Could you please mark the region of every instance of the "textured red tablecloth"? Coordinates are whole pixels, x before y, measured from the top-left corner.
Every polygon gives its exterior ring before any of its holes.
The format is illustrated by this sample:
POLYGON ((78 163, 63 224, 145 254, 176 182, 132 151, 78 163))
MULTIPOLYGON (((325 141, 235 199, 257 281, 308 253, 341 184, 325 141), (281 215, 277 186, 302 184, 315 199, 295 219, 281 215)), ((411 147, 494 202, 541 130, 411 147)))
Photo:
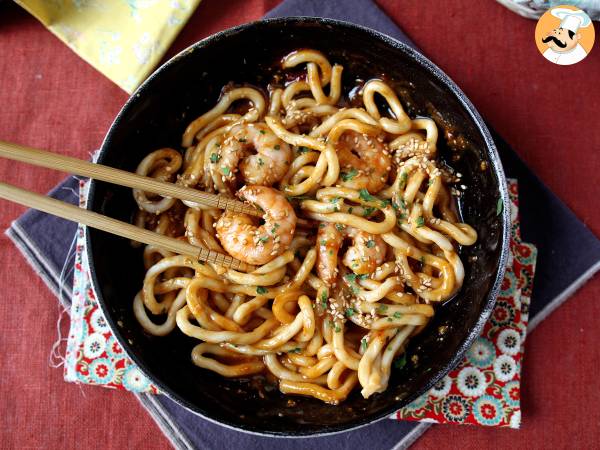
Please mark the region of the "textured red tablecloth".
MULTIPOLYGON (((600 236, 599 179, 600 162, 600 41, 583 63, 562 67, 550 64, 539 55, 533 41, 535 22, 518 17, 492 0, 416 1, 385 0, 378 3, 421 49, 461 86, 485 118, 493 125, 561 199, 600 236)), ((59 312, 56 299, 38 279, 6 237, 0 237, 0 406, 0 448, 164 448, 169 443, 131 395, 90 386, 81 387, 63 382, 61 370, 49 368, 49 352, 56 338, 56 323, 59 312)), ((523 425, 520 431, 436 425, 415 444, 416 449, 447 447, 469 449, 494 448, 595 448, 600 440, 600 345, 600 301, 600 277, 593 279, 528 337, 523 378, 523 425)), ((99 145, 110 123, 126 99, 126 94, 84 62, 26 13, 10 2, 0 2, 0 138, 83 158, 99 145)), ((176 42, 170 54, 218 30, 258 18, 279 2, 254 0, 204 0, 176 42)), ((64 174, 13 164, 0 159, 0 179, 40 192, 48 191, 64 174)), ((0 228, 4 228, 25 209, 0 201, 0 228)), ((595 23, 598 42, 600 29, 595 23)))

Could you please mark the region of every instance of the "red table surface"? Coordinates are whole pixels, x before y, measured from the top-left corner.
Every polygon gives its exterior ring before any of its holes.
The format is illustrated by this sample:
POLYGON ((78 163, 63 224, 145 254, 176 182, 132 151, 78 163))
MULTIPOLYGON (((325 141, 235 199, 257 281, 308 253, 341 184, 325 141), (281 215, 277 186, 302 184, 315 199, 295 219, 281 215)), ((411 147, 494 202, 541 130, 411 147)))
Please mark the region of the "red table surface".
MULTIPOLYGON (((600 42, 583 63, 564 67, 552 65, 539 55, 533 41, 535 22, 515 15, 493 1, 384 1, 378 2, 394 21, 463 89, 490 124, 496 128, 552 190, 599 236, 600 232, 598 173, 600 166, 600 42)), ((56 323, 60 313, 56 300, 4 235, 0 239, 0 322, 3 326, 0 335, 0 440, 2 448, 163 448, 169 443, 132 395, 101 388, 64 383, 61 370, 49 367, 49 351, 57 338, 56 323)), ((417 450, 442 446, 470 449, 493 447, 534 448, 594 448, 600 441, 600 362, 600 328, 596 322, 600 314, 600 277, 594 278, 528 336, 523 371, 523 422, 521 431, 445 425, 432 427, 414 446, 417 450)), ((71 51, 30 16, 8 1, 0 6, 0 138, 82 158, 98 147, 112 120, 128 96, 71 51)), ((170 55, 213 32, 259 18, 279 1, 241 0, 232 1, 204 0, 173 46, 170 55)), ((1 161, 0 179, 39 192, 46 192, 63 178, 64 174, 1 161)), ((4 230, 25 208, 0 201, 0 225, 4 230)), ((600 27, 595 26, 600 41, 600 27)))

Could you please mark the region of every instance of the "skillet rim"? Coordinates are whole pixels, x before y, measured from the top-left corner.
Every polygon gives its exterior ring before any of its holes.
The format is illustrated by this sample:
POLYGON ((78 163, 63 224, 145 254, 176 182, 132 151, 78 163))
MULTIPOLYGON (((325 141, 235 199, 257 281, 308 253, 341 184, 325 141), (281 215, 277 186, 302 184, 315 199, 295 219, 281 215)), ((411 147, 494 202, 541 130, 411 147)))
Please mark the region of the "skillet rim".
MULTIPOLYGON (((213 423, 238 431, 262 436, 287 438, 316 437, 335 434, 358 429, 383 419, 400 408, 408 404, 431 388, 457 365, 480 333, 492 312, 503 280, 509 253, 510 233, 510 216, 508 208, 504 207, 502 211, 502 220, 501 247, 496 275, 476 323, 466 335, 455 354, 439 371, 432 373, 428 382, 422 387, 395 404, 376 413, 346 424, 325 426, 323 431, 294 431, 294 435, 284 431, 266 430, 230 421, 222 421, 211 418, 210 412, 181 397, 166 385, 155 378, 141 358, 137 356, 121 332, 107 305, 99 288, 100 284, 95 270, 91 236, 88 227, 84 227, 84 233, 92 285, 101 309, 115 337, 127 354, 147 377, 170 399, 197 415, 213 423)), ((437 66, 418 51, 396 39, 370 28, 340 20, 305 16, 292 16, 288 17, 264 19, 243 24, 211 35, 191 45, 168 60, 152 73, 129 97, 113 121, 103 141, 96 162, 102 164, 112 143, 112 137, 126 115, 150 88, 151 82, 169 67, 197 49, 207 47, 213 42, 264 24, 272 24, 280 26, 310 24, 345 28, 351 31, 358 31, 384 43, 419 65, 450 90, 470 117, 477 131, 482 135, 485 146, 484 150, 488 155, 498 182, 497 188, 504 205, 510 205, 506 180, 498 152, 490 132, 477 110, 457 84, 437 66)), ((87 201, 87 209, 91 211, 95 199, 96 181, 91 179, 87 201)))

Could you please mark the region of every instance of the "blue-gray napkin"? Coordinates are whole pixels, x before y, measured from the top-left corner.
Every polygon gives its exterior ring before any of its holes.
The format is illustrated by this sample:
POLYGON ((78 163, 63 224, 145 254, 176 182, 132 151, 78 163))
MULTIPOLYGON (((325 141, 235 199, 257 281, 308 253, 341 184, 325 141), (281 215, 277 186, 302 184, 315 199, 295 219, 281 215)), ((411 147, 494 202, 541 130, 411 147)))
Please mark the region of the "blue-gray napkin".
MULTIPOLYGON (((522 238, 527 242, 535 244, 538 249, 535 286, 532 296, 529 329, 533 328, 600 268, 600 242, 580 220, 528 169, 509 145, 498 136, 494 135, 507 177, 518 179, 522 238)), ((247 434, 226 428, 205 420, 181 407, 166 397, 141 394, 138 398, 176 448, 187 449, 243 448, 289 450, 307 450, 331 447, 338 449, 403 449, 411 445, 430 425, 425 423, 381 421, 358 430, 327 437, 294 439, 270 438, 247 434)), ((7 233, 37 272, 57 296, 62 294, 64 302, 69 303, 72 274, 64 271, 65 261, 73 256, 72 243, 76 225, 58 218, 30 210, 12 224, 7 233)), ((415 47, 396 25, 370 0, 286 0, 265 17, 300 16, 317 16, 349 21, 378 30, 415 47)), ((71 176, 51 192, 51 196, 76 204, 78 200, 72 191, 78 189, 78 181, 71 176)))

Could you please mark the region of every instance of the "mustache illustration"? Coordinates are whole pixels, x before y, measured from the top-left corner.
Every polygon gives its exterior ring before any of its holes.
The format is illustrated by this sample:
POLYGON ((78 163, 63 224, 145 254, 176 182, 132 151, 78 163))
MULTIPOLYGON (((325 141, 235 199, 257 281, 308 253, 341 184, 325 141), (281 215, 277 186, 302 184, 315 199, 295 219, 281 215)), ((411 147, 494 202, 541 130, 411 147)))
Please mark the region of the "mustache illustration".
POLYGON ((552 41, 559 47, 561 48, 565 48, 567 44, 561 41, 557 38, 554 36, 547 36, 547 37, 542 39, 542 42, 545 43, 552 41))

